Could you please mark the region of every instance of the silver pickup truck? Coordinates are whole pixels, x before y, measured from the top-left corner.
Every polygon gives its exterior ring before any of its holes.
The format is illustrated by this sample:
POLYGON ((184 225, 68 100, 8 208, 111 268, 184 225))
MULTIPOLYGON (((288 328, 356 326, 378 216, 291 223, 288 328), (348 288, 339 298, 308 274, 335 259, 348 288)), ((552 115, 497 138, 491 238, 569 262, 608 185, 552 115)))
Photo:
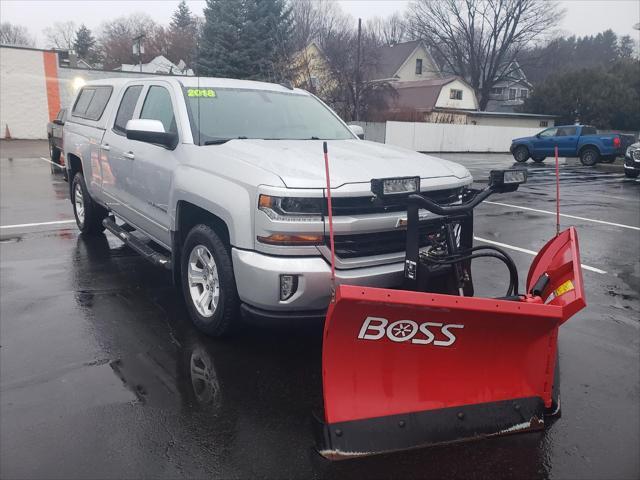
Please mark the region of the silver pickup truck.
POLYGON ((402 284, 406 217, 405 206, 377 205, 371 190, 371 179, 420 176, 419 188, 441 203, 456 203, 472 179, 466 167, 408 150, 358 139, 359 127, 346 125, 330 108, 308 92, 280 85, 229 79, 184 77, 155 77, 147 79, 111 79, 87 83, 78 93, 64 126, 64 155, 70 186, 70 196, 79 230, 85 235, 102 233, 105 228, 149 260, 172 271, 175 283, 181 285, 194 325, 210 335, 222 335, 231 328, 239 308, 259 318, 323 316, 330 298, 330 276, 323 140, 329 143, 338 282, 388 287, 402 284))

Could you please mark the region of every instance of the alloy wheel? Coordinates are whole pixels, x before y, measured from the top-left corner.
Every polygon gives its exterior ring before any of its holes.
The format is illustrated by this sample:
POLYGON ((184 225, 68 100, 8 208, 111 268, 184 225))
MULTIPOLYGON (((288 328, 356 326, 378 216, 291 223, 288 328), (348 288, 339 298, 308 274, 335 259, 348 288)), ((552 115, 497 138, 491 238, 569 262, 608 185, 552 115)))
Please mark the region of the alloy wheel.
POLYGON ((199 314, 204 317, 212 317, 216 311, 219 301, 220 291, 219 278, 216 264, 213 256, 208 248, 203 245, 197 245, 191 251, 189 257, 187 274, 189 289, 192 301, 199 314))
POLYGON ((76 216, 81 227, 84 224, 85 218, 85 207, 82 189, 80 182, 77 182, 75 186, 74 193, 74 201, 76 216))

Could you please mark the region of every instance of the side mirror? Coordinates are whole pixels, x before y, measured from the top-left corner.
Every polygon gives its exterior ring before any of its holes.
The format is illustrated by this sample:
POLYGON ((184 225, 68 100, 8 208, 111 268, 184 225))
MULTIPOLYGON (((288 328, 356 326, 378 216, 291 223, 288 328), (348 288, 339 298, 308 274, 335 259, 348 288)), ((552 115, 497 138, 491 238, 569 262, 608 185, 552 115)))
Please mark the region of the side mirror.
POLYGON ((172 150, 177 146, 178 141, 178 137, 176 133, 169 132, 165 132, 163 124, 159 120, 143 119, 132 119, 127 122, 126 129, 126 135, 128 139, 154 144, 161 145, 172 150))
POLYGON ((359 139, 364 139, 364 130, 360 125, 350 124, 348 126, 352 133, 356 135, 359 139))
POLYGON ((62 126, 66 123, 63 120, 55 118, 52 123, 61 126, 62 126))
POLYGON ((537 138, 541 138, 541 134, 539 133, 534 136, 537 138))

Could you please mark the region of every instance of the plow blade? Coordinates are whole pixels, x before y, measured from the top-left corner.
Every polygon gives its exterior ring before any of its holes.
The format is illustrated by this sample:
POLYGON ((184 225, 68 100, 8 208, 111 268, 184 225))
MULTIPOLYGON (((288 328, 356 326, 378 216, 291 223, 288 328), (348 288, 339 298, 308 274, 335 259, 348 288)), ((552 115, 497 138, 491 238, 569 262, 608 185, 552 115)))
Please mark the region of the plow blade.
POLYGON ((318 450, 325 458, 338 459, 544 428, 544 415, 555 409, 553 398, 556 369, 558 326, 584 305, 577 240, 574 229, 569 229, 548 243, 534 261, 528 282, 533 284, 542 273, 548 273, 543 294, 518 301, 468 297, 342 285, 337 289, 335 302, 330 305, 325 324, 323 347, 324 420, 318 431, 318 450))

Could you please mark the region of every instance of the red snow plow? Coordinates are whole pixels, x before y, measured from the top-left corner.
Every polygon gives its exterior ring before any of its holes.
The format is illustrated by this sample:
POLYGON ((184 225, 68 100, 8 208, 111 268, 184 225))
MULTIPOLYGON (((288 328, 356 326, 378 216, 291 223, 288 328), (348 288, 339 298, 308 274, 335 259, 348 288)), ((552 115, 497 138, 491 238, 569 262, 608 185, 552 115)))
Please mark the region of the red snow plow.
POLYGON ((542 248, 530 266, 525 293, 519 293, 517 270, 513 261, 501 248, 472 245, 473 208, 493 193, 514 192, 527 176, 523 170, 493 171, 486 189, 466 191, 458 205, 441 206, 419 191, 419 180, 395 179, 372 180, 372 189, 377 201, 385 202, 390 191, 395 203, 401 195, 407 206, 407 246, 403 288, 387 289, 346 285, 337 286, 325 320, 322 357, 324 406, 324 419, 318 429, 318 451, 327 458, 339 459, 544 428, 545 417, 560 414, 557 359, 558 327, 585 305, 577 235, 573 226, 559 234, 542 248), (494 298, 472 297, 471 260, 490 256, 505 263, 509 271, 510 283, 505 296, 494 298))

